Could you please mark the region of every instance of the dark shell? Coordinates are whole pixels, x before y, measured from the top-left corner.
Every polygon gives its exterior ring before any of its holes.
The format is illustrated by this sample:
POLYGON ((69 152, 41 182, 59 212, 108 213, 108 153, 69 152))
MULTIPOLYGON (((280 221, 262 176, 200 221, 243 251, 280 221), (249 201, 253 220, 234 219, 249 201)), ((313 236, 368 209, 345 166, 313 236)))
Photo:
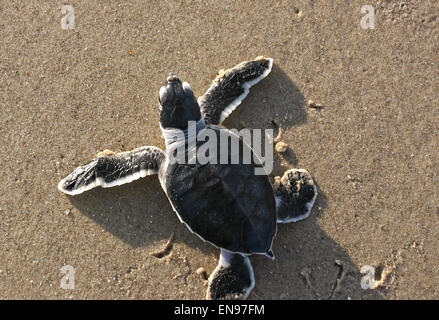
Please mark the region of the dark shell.
MULTIPOLYGON (((265 253, 271 248, 272 240, 276 232, 276 209, 272 186, 266 175, 254 175, 255 167, 261 166, 253 161, 249 164, 242 164, 242 148, 249 148, 239 139, 240 153, 240 159, 239 164, 219 164, 219 145, 218 149, 218 164, 169 164, 166 174, 166 186, 168 197, 181 218, 190 228, 204 239, 217 246, 233 252, 248 253, 265 253)), ((217 135, 217 141, 220 141, 220 132, 229 132, 225 129, 215 128, 217 135)), ((198 147, 206 142, 197 142, 198 147)), ((236 136, 231 136, 232 139, 238 140, 236 136)))

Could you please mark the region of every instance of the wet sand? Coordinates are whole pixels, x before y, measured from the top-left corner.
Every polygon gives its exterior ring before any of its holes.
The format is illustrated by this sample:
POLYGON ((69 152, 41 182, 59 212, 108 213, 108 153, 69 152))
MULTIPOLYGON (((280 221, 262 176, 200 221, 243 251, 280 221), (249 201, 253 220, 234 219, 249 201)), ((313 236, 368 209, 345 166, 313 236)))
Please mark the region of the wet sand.
POLYGON ((157 92, 170 70, 189 82, 198 96, 204 93, 219 70, 264 54, 276 60, 272 73, 252 90, 246 101, 224 122, 229 128, 271 128, 273 119, 285 131, 283 140, 291 147, 275 160, 274 176, 292 167, 307 168, 318 184, 319 195, 310 218, 296 224, 280 225, 274 244, 275 262, 260 256, 252 258, 257 284, 249 299, 438 299, 439 197, 439 93, 439 6, 437 1, 369 1, 376 13, 375 30, 363 30, 360 25, 362 1, 275 1, 268 7, 266 1, 237 2, 227 1, 130 1, 122 5, 111 1, 26 1, 0 2, 0 142, 2 183, 0 187, 0 299, 204 299, 206 288, 196 270, 203 266, 209 273, 216 267, 219 251, 192 234, 177 218, 154 175, 118 188, 94 190, 73 198, 58 192, 57 183, 79 165, 88 162, 100 150, 126 151, 144 145, 164 146, 158 123, 157 92), (379 288, 362 290, 360 269, 367 264, 375 268, 379 288), (60 25, 63 4, 75 7, 75 30, 63 30, 60 25), (75 289, 60 289, 62 266, 75 267, 75 289), (170 253, 161 259, 150 255, 164 246, 172 233, 175 239, 170 253), (324 107, 317 109, 306 106, 310 99, 324 107))

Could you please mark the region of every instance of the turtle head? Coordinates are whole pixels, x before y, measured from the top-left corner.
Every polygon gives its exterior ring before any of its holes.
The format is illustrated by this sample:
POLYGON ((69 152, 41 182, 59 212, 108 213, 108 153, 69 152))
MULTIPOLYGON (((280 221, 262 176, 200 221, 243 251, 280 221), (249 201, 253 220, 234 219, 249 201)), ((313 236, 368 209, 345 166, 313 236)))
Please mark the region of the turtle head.
POLYGON ((187 82, 182 82, 178 77, 171 73, 170 73, 164 86, 159 89, 159 99, 160 121, 162 128, 177 128, 183 130, 188 127, 188 121, 196 121, 200 120, 201 116, 200 108, 195 97, 191 87, 187 82))

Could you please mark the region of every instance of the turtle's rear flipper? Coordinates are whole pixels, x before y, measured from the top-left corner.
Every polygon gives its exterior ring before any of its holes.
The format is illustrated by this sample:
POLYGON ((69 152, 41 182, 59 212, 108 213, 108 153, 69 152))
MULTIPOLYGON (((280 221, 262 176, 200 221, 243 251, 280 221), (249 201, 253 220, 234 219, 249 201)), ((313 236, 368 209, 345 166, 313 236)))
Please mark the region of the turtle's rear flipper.
POLYGON ((291 169, 286 171, 282 177, 276 177, 273 186, 276 201, 277 213, 277 223, 283 223, 296 222, 307 218, 310 214, 317 195, 317 189, 310 174, 304 169, 291 169))
POLYGON ((206 93, 197 99, 205 119, 206 123, 217 125, 222 123, 249 93, 249 88, 265 78, 271 71, 273 63, 273 59, 261 56, 252 61, 243 62, 228 70, 221 70, 206 93))
MULTIPOLYGON (((76 195, 82 193, 98 186, 105 188, 116 186, 128 183, 143 177, 157 173, 161 164, 165 157, 163 151, 158 148, 151 146, 146 146, 128 152, 124 152, 111 155, 103 155, 85 165, 78 167, 58 184, 58 189, 63 192, 70 195, 76 195)), ((105 152, 101 154, 110 154, 105 152)))
POLYGON ((254 275, 252 266, 248 257, 240 254, 235 254, 221 248, 219 263, 215 270, 213 271, 208 280, 207 299, 217 300, 230 299, 246 299, 254 286, 254 275))

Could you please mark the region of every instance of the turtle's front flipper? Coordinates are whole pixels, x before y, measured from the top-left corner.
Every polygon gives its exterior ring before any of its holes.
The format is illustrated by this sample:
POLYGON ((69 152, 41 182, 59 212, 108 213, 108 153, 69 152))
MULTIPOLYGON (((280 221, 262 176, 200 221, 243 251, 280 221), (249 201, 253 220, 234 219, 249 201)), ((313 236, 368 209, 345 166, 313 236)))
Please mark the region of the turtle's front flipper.
POLYGON ((248 257, 240 254, 235 254, 221 248, 219 263, 208 279, 207 299, 217 300, 228 299, 246 299, 254 286, 254 275, 252 266, 248 257))
POLYGON ((276 201, 277 213, 277 223, 283 223, 296 222, 307 218, 310 214, 318 193, 316 187, 310 174, 304 169, 291 169, 286 171, 282 177, 276 177, 273 186, 276 201))
POLYGON ((63 192, 70 195, 76 195, 82 193, 98 186, 106 188, 125 184, 146 176, 158 173, 161 163, 165 158, 165 154, 161 149, 151 146, 144 146, 131 151, 109 155, 109 152, 100 153, 96 159, 83 166, 78 167, 58 184, 58 189, 63 192))
POLYGON ((232 68, 227 70, 220 70, 218 75, 206 93, 197 99, 207 124, 221 124, 241 102, 248 94, 251 87, 266 77, 271 71, 273 63, 273 59, 260 56, 252 61, 243 62, 232 68))

